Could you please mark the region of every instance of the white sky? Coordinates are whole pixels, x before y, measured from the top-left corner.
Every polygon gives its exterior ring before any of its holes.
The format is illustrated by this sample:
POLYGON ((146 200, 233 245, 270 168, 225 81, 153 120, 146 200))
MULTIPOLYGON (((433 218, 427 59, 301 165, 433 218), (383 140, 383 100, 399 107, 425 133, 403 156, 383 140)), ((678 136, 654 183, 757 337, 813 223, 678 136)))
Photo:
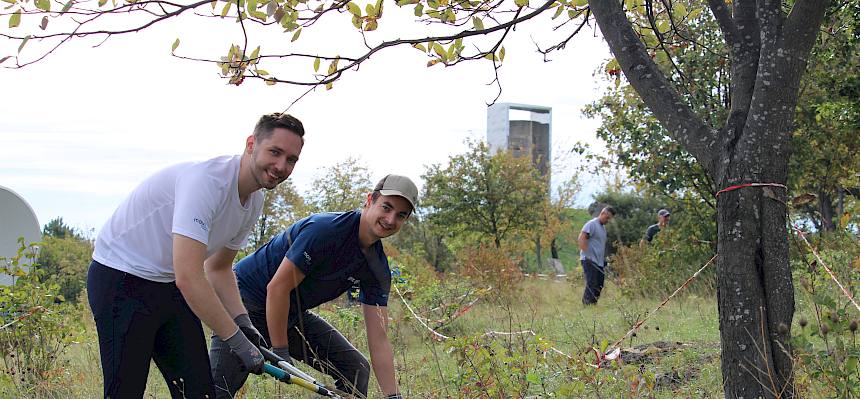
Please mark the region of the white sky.
MULTIPOLYGON (((239 153, 260 114, 284 110, 303 89, 284 85, 269 86, 252 79, 236 88, 220 78, 214 65, 171 58, 170 47, 176 37, 182 38, 178 54, 211 58, 220 57, 237 37, 238 26, 224 21, 196 22, 193 18, 162 25, 139 33, 114 38, 95 49, 96 38, 74 40, 41 62, 20 70, 0 69, 0 92, 4 101, 0 109, 0 184, 17 192, 32 205, 42 225, 58 215, 74 227, 98 230, 129 191, 146 176, 172 163, 239 153)), ((388 173, 406 174, 418 182, 427 165, 445 162, 449 156, 464 151, 464 138, 485 138, 487 104, 496 94, 489 62, 464 63, 453 67, 426 67, 427 58, 417 50, 405 47, 387 50, 374 56, 359 71, 347 73, 332 91, 319 90, 307 96, 288 111, 302 120, 308 133, 301 159, 291 178, 304 193, 320 169, 351 156, 360 158, 370 167, 373 181, 388 173)), ((535 50, 534 39, 545 45, 570 29, 552 33, 549 25, 539 22, 520 26, 506 41, 506 59, 500 73, 504 90, 498 101, 541 105, 553 107, 553 152, 557 155, 578 141, 596 144, 593 133, 599 122, 582 118, 581 108, 595 99, 606 82, 592 75, 610 55, 604 42, 587 28, 547 64, 535 50)), ((344 38, 354 34, 348 19, 327 21, 316 30, 306 30, 294 45, 308 52, 354 45, 344 38)), ((385 17, 380 22, 379 35, 406 37, 426 27, 386 20, 402 17, 393 4, 387 4, 385 17)), ((252 34, 250 48, 271 43, 289 43, 289 34, 263 34, 252 34)), ((15 53, 18 43, 0 42, 0 57, 15 53)), ((39 48, 35 41, 24 48, 22 55, 39 48)), ((310 61, 293 69, 310 72, 310 61)), ((262 66, 271 72, 279 70, 276 63, 262 66)))

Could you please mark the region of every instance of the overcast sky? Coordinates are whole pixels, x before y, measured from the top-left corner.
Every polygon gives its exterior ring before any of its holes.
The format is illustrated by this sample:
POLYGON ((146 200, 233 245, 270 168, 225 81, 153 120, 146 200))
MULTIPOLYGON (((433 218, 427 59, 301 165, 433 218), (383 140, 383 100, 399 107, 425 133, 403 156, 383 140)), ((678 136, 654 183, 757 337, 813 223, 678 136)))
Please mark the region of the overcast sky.
MULTIPOLYGON (((141 33, 114 38, 94 49, 99 40, 83 39, 71 42, 39 63, 20 70, 0 69, 0 92, 4 101, 0 111, 0 184, 17 192, 32 205, 42 225, 58 215, 74 227, 98 230, 128 192, 146 176, 173 163, 239 153, 260 114, 284 110, 303 89, 283 85, 269 86, 251 79, 238 87, 226 84, 213 65, 181 60, 170 56, 170 47, 176 37, 182 38, 178 54, 216 58, 225 52, 237 29, 220 21, 226 32, 212 30, 195 22, 163 24, 141 33)), ((305 148, 291 178, 303 193, 321 169, 349 157, 359 157, 370 167, 373 181, 388 173, 405 174, 418 181, 426 165, 445 162, 449 156, 464 151, 464 138, 485 138, 486 104, 495 98, 497 87, 487 85, 493 78, 489 62, 466 63, 451 67, 426 67, 427 57, 406 46, 377 54, 358 70, 345 75, 331 91, 319 90, 305 97, 288 111, 302 120, 307 131, 305 148)), ((593 143, 598 121, 582 118, 581 107, 597 98, 606 82, 594 74, 609 55, 606 45, 592 30, 584 30, 564 51, 556 53, 545 63, 532 40, 547 44, 551 26, 543 23, 522 26, 506 41, 506 59, 500 73, 503 89, 500 101, 553 107, 553 150, 557 155, 578 141, 593 143)), ((338 48, 349 43, 332 39, 351 32, 347 21, 331 31, 305 31, 298 42, 307 49, 338 48)), ((252 36, 251 40, 265 47, 271 42, 288 43, 288 36, 252 36)), ((14 53, 18 43, 0 42, 0 57, 14 53)), ((422 26, 389 24, 405 36, 422 26)), ((382 19, 380 36, 388 24, 382 19)), ((22 53, 37 49, 28 44, 22 53)), ((264 67, 276 71, 277 64, 264 67)), ((588 201, 588 192, 579 201, 588 201)))

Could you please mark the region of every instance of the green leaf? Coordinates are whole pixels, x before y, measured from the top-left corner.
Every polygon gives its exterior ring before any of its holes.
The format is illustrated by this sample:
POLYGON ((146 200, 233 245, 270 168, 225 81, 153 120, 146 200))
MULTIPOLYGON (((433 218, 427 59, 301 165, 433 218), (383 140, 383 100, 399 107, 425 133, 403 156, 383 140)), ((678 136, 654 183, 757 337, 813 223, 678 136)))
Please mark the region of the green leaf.
POLYGON ((367 21, 367 22, 364 28, 365 31, 373 31, 377 29, 378 27, 378 23, 376 18, 372 18, 367 21))
POLYGON ((51 6, 50 1, 51 0, 35 0, 34 2, 36 7, 41 10, 46 11, 50 11, 51 6))
POLYGON ((693 20, 699 17, 702 12, 703 12, 703 8, 694 8, 690 13, 688 17, 689 20, 693 20))
POLYGON ((480 17, 474 16, 472 20, 475 30, 484 30, 484 25, 480 17))
POLYGON ((367 4, 365 8, 366 15, 370 17, 374 17, 376 16, 376 12, 375 7, 371 4, 367 4))
POLYGON ((414 9, 414 15, 417 17, 421 17, 423 14, 423 4, 418 3, 414 9))
POLYGON ((232 4, 231 2, 227 2, 224 7, 223 7, 221 12, 220 15, 222 18, 226 16, 229 12, 232 6, 232 4))
POLYGON ((686 8, 683 3, 677 2, 673 5, 672 15, 673 13, 672 18, 676 20, 681 20, 687 16, 688 12, 686 8))
POLYGON ((18 48, 18 53, 22 52, 21 51, 30 39, 32 37, 29 35, 27 35, 22 41, 18 48))
POLYGON ((171 52, 175 52, 180 43, 180 39, 179 38, 175 38, 177 39, 173 42, 171 52))
POLYGON ((269 75, 269 72, 265 70, 259 69, 255 71, 258 75, 263 76, 269 75))
POLYGON ((321 60, 318 56, 317 58, 315 58, 313 66, 315 72, 318 72, 320 66, 321 60))
POLYGON ((258 47, 253 50, 249 58, 252 62, 256 63, 259 56, 259 55, 261 48, 259 45, 258 47))
POLYGON ((415 48, 418 49, 423 52, 425 52, 427 51, 425 46, 419 43, 418 43, 411 45, 415 48))
POLYGON ((444 48, 441 44, 437 43, 433 43, 433 49, 436 54, 444 58, 446 54, 446 52, 444 48))
POLYGON ((353 16, 352 21, 353 26, 357 28, 358 29, 362 29, 362 21, 361 17, 355 16, 353 16))
POLYGON ((300 28, 293 33, 291 40, 291 42, 295 42, 299 37, 301 33, 302 29, 300 28))
POLYGON ((69 0, 62 8, 60 12, 61 14, 66 12, 71 8, 74 3, 74 0, 69 0))
POLYGON ((515 4, 519 7, 524 7, 528 6, 529 2, 528 0, 515 0, 515 4))
POLYGON ((100 7, 105 6, 103 5, 107 4, 107 0, 99 0, 98 5, 100 7))
POLYGON ((21 10, 19 9, 12 14, 9 19, 8 26, 10 28, 14 28, 19 26, 20 25, 21 17, 21 10))
POLYGON ((325 85, 326 89, 327 90, 331 90, 333 87, 333 83, 328 83, 325 85))
POLYGON ((541 382, 539 377, 534 373, 528 373, 526 376, 526 381, 532 384, 539 385, 540 385, 541 382))
POLYGON ((846 359, 845 364, 845 368, 844 368, 846 373, 854 373, 858 368, 858 360, 860 360, 857 356, 851 356, 846 359))
POLYGON ((557 9, 555 13, 552 18, 553 19, 555 19, 559 17, 564 10, 564 7, 557 7, 557 9))
POLYGON ((504 46, 502 46, 499 51, 499 61, 502 61, 503 63, 505 56, 505 50, 504 46))
POLYGON ((574 3, 574 5, 578 7, 582 7, 587 6, 588 3, 587 0, 576 0, 574 3))
POLYGON ((347 3, 347 8, 350 13, 357 17, 361 17, 361 10, 357 5, 352 2, 348 2, 350 3, 347 3))

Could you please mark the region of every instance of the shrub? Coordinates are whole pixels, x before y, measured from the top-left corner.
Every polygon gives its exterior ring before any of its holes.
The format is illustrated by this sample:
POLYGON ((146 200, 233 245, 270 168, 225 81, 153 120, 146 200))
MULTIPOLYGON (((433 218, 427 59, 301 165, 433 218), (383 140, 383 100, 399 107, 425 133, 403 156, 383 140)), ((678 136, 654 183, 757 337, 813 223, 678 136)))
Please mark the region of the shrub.
MULTIPOLYGON (((652 297, 656 295, 665 296, 671 293, 707 262, 713 255, 713 249, 710 243, 683 236, 683 230, 669 228, 660 232, 650 244, 626 246, 620 247, 617 254, 610 258, 611 268, 617 276, 617 282, 625 294, 652 297)), ((688 291, 706 294, 714 292, 716 285, 716 267, 712 265, 707 268, 687 287, 688 291)))
POLYGON ((19 238, 19 248, 16 256, 10 259, 0 258, 0 263, 4 272, 17 277, 15 283, 9 286, 0 286, 0 319, 2 323, 0 330, 0 357, 2 357, 2 378, 10 382, 22 394, 42 390, 63 378, 66 362, 61 356, 64 352, 76 339, 76 333, 83 330, 78 311, 73 305, 66 303, 59 294, 59 285, 50 281, 44 270, 33 261, 36 257, 35 245, 27 245, 19 238), (24 265, 29 265, 29 271, 25 272, 24 265))
MULTIPOLYGON (((812 397, 858 397, 856 390, 860 383, 860 348, 857 344, 858 324, 860 320, 857 311, 804 243, 795 241, 796 250, 800 255, 792 260, 795 280, 800 283, 797 290, 799 314, 794 320, 799 326, 792 338, 795 359, 800 371, 797 378, 798 391, 812 397)), ((823 236, 816 240, 809 238, 819 249, 819 255, 853 297, 857 297, 860 274, 856 272, 860 264, 860 248, 853 233, 842 231, 823 236)))

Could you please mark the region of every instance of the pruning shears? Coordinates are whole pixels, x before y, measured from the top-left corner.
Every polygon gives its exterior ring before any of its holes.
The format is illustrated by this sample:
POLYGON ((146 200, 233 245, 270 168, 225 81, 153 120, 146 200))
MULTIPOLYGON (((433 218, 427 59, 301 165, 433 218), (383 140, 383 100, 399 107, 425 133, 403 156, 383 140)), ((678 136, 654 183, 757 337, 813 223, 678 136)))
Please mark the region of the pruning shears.
POLYGON ((266 360, 274 364, 268 363, 264 364, 263 372, 274 377, 283 382, 297 385, 322 396, 334 399, 349 399, 322 384, 311 376, 303 372, 277 355, 269 349, 260 347, 260 350, 266 360))

